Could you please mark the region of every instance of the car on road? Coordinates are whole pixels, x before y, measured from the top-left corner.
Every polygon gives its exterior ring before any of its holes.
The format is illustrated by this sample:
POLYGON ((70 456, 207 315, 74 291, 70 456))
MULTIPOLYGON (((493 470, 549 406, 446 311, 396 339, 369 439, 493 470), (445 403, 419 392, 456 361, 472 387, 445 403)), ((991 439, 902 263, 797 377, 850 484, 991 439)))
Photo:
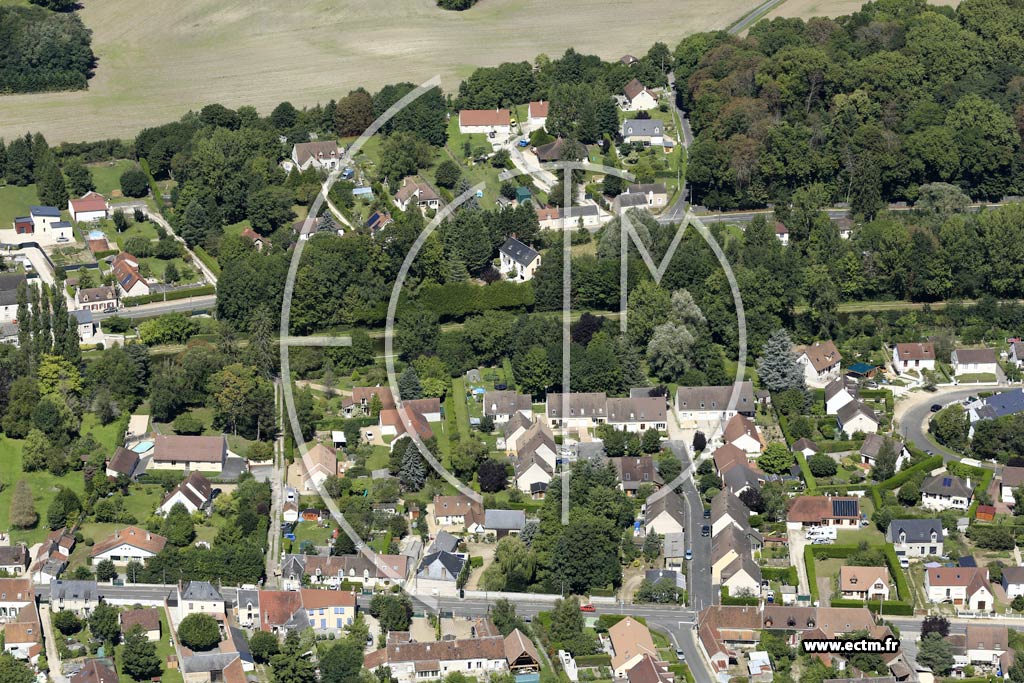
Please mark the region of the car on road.
POLYGON ((588 603, 580 605, 580 612, 594 612, 597 610, 593 604, 588 603))
POLYGON ((932 404, 930 407, 930 412, 935 413, 936 413, 942 410, 943 406, 941 404, 935 403, 937 404, 932 404))
POLYGON ((902 569, 905 569, 909 568, 909 561, 906 557, 903 557, 899 558, 899 564, 902 569))
POLYGON ((701 529, 701 535, 702 537, 706 537, 710 536, 711 529, 709 525, 703 525, 701 529))
POLYGON ((711 515, 711 511, 709 508, 705 508, 703 512, 703 515, 704 519, 710 519, 711 515))
POLYGON ((685 552, 685 560, 689 561, 690 560, 691 560, 693 556, 692 549, 687 549, 685 552))
POLYGON ((685 662, 685 654, 683 650, 681 649, 676 649, 675 652, 676 657, 679 662, 685 662))

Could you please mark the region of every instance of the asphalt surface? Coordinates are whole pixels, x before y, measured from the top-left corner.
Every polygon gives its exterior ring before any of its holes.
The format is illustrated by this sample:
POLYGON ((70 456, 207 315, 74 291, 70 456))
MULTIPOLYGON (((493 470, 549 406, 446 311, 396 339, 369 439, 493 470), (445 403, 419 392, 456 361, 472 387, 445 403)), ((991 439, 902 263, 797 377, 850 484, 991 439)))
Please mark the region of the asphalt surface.
POLYGON ((133 307, 124 308, 110 313, 100 312, 94 313, 94 319, 101 320, 115 316, 133 319, 147 318, 173 312, 180 312, 213 311, 216 307, 216 295, 210 294, 172 301, 164 302, 156 302, 133 307))
MULTIPOLYGON (((942 391, 929 394, 927 400, 923 400, 906 411, 901 418, 901 432, 906 440, 920 449, 942 455, 945 462, 956 461, 962 459, 963 455, 945 447, 934 441, 928 432, 928 421, 932 415, 931 406, 937 404, 944 407, 960 401, 981 391, 992 391, 992 386, 975 386, 970 388, 942 391)), ((1000 388, 1005 391, 1005 386, 1000 388)))

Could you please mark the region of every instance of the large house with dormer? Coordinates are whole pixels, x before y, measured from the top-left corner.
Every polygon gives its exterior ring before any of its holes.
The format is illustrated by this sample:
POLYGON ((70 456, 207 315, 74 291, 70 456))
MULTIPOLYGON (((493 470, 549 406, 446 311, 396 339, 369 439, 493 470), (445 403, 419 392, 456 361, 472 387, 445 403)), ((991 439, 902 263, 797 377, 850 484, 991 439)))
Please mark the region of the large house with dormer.
POLYGON ((937 519, 895 519, 890 522, 886 532, 886 541, 892 543, 897 556, 909 558, 915 557, 941 556, 944 552, 943 548, 944 536, 943 527, 941 521, 937 519))
POLYGON ((832 340, 817 341, 809 345, 795 346, 794 351, 797 356, 797 361, 804 366, 805 381, 811 386, 824 386, 839 373, 842 357, 832 340))

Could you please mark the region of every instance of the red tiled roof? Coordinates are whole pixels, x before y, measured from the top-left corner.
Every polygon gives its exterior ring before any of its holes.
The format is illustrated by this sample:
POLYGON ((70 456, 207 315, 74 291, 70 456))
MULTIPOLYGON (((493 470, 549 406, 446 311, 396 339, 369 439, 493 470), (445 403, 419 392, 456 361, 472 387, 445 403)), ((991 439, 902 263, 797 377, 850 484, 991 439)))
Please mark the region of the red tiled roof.
POLYGON ((155 554, 160 552, 166 544, 166 538, 135 526, 128 526, 123 529, 117 530, 110 536, 94 546, 89 557, 95 557, 121 545, 126 544, 155 554))
POLYGON ((101 194, 91 191, 79 198, 70 200, 70 205, 75 213, 87 212, 104 211, 107 209, 107 203, 105 198, 101 194))
POLYGON ((529 102, 528 114, 529 118, 546 118, 548 115, 550 102, 545 101, 541 101, 537 102, 529 102))
POLYGON ((461 126, 507 126, 511 125, 510 111, 506 109, 501 109, 491 110, 463 110, 459 112, 459 122, 461 126))

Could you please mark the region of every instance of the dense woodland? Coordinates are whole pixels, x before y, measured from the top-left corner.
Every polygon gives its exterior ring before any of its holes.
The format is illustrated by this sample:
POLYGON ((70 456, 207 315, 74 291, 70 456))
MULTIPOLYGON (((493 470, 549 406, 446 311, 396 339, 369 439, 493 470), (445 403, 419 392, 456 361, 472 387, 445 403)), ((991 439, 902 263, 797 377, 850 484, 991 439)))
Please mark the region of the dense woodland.
POLYGON ((991 200, 1023 192, 1024 184, 1021 132, 1024 127, 1024 26, 1020 4, 1003 0, 967 0, 955 8, 928 5, 922 0, 879 0, 846 17, 804 20, 779 18, 756 24, 742 40, 722 32, 689 36, 676 49, 676 76, 683 85, 680 96, 698 133, 687 174, 698 202, 717 209, 786 202, 795 189, 818 181, 826 185, 830 201, 848 201, 856 212, 871 216, 886 202, 917 199, 920 186, 933 182, 951 182, 975 199, 991 200))
POLYGON ((0 7, 0 94, 84 89, 95 65, 95 56, 90 46, 92 32, 86 28, 77 14, 55 12, 35 6, 24 7, 7 5, 0 7))

